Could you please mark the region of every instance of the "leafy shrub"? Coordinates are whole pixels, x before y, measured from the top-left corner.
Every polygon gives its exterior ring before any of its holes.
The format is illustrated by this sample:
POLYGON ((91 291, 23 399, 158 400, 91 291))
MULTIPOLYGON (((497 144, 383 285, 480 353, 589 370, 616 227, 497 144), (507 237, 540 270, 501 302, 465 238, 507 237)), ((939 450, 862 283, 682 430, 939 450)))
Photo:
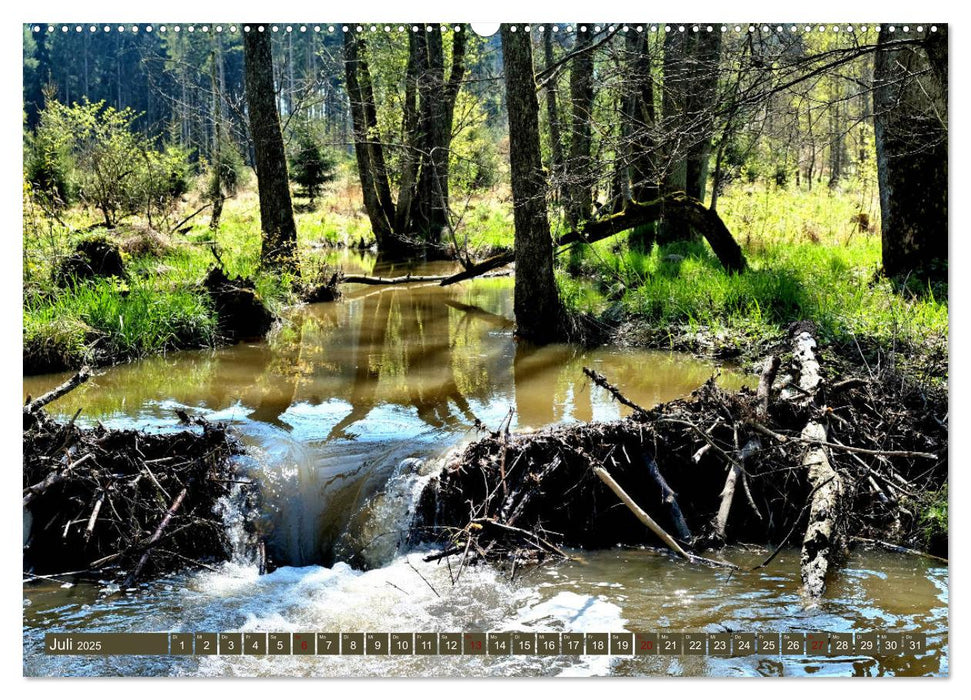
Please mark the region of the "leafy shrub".
POLYGON ((56 111, 45 110, 41 112, 39 125, 35 131, 26 135, 24 147, 24 169, 26 181, 31 185, 35 197, 54 208, 62 208, 75 202, 77 192, 74 180, 74 164, 71 149, 72 134, 62 120, 58 119, 56 111))
POLYGON ((248 171, 241 153, 234 143, 228 139, 223 139, 219 148, 218 158, 209 164, 208 174, 205 187, 205 198, 211 202, 219 198, 233 197, 246 182, 248 171))
POLYGON ((136 213, 143 213, 151 220, 153 214, 167 214, 175 200, 189 190, 189 154, 175 146, 159 150, 154 141, 133 128, 138 114, 129 108, 118 110, 102 102, 92 103, 87 100, 67 107, 51 97, 42 111, 38 128, 29 138, 25 166, 28 181, 48 199, 69 203, 76 192, 81 202, 100 211, 107 227, 112 228, 121 220, 136 213))

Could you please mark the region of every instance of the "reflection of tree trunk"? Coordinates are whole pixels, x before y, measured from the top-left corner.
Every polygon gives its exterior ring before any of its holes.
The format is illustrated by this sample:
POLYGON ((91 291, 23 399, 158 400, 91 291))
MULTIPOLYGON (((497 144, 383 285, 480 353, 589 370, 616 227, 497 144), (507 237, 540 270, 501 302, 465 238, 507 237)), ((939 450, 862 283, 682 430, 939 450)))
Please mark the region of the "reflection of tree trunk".
POLYGON ((411 316, 402 315, 404 343, 404 370, 407 374, 410 397, 421 419, 430 426, 438 428, 455 427, 462 422, 452 411, 448 402, 452 401, 470 424, 476 421, 467 400, 460 390, 455 378, 451 354, 451 339, 449 333, 449 307, 438 295, 410 294, 411 316), (444 373, 444 382, 439 382, 444 373))
POLYGON ((509 121, 511 181, 514 204, 515 258, 517 273, 515 277, 514 304, 518 334, 541 342, 547 342, 560 336, 562 312, 554 277, 552 242, 546 208, 546 178, 541 161, 538 116, 538 103, 535 89, 530 38, 525 32, 511 32, 508 25, 502 25, 501 34, 507 104, 509 121))
POLYGON ((946 278, 948 251, 947 189, 948 156, 947 132, 947 83, 937 81, 947 76, 946 59, 941 63, 941 54, 946 57, 947 27, 941 27, 925 41, 926 52, 911 46, 895 49, 888 46, 893 43, 891 34, 881 31, 878 42, 882 48, 876 52, 874 75, 874 118, 878 179, 880 193, 883 267, 887 275, 896 276, 916 271, 931 277, 946 278))
POLYGON ((303 349, 303 323, 298 323, 294 329, 296 340, 288 339, 286 345, 279 343, 261 345, 260 351, 264 361, 264 368, 257 380, 261 388, 261 399, 249 417, 249 419, 289 429, 288 425, 281 420, 281 416, 294 404, 300 383, 300 356, 303 349))
POLYGON ((539 355, 540 349, 526 342, 519 341, 516 345, 513 367, 517 420, 520 427, 529 427, 538 428, 555 423, 554 404, 552 393, 553 387, 540 386, 535 377, 549 366, 539 355))
POLYGON ((391 307, 391 294, 380 293, 368 296, 363 300, 361 312, 361 322, 355 354, 355 369, 348 400, 351 405, 351 412, 335 425, 328 435, 327 440, 342 438, 346 437, 345 430, 368 415, 377 403, 375 399, 380 372, 380 365, 385 344, 391 307), (377 354, 377 361, 372 368, 372 359, 377 354))

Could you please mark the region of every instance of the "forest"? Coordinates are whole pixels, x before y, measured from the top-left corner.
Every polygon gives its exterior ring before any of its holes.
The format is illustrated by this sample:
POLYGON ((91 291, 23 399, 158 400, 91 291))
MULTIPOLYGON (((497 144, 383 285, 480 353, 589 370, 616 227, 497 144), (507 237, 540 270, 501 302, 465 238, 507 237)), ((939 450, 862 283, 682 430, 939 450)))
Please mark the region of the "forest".
MULTIPOLYGON (((25 387, 25 505, 52 517, 32 556, 49 575, 64 547, 78 571, 117 567, 127 586, 143 572, 211 560, 225 543, 179 530, 180 555, 160 551, 185 497, 199 516, 238 475, 231 458, 242 450, 208 412, 231 406, 230 388, 193 403, 166 361, 198 380, 223 353, 238 352, 240 373, 218 366, 254 419, 293 431, 295 407, 345 401, 350 412, 325 431, 326 441, 347 439, 396 398, 453 451, 419 496, 405 546, 438 542, 424 561, 520 567, 570 558, 570 548, 654 545, 693 565, 740 568, 721 548, 739 542, 766 544, 763 568, 786 546, 797 546, 804 596, 819 599, 850 548, 871 544, 911 556, 946 557, 948 490, 948 36, 947 25, 577 24, 504 25, 487 37, 465 24, 25 25, 23 31, 23 353, 25 387), (43 411, 75 397, 99 406, 100 389, 143 367, 110 409, 143 420, 147 407, 178 398, 180 425, 204 431, 155 488, 147 479, 106 487, 99 460, 123 472, 144 461, 133 433, 116 439, 126 458, 110 457, 112 434, 56 420, 43 411), (530 420, 523 386, 552 367, 561 374, 542 393, 603 396, 619 417, 566 420, 530 420), (674 364, 709 363, 712 369, 684 391, 653 398, 638 388, 659 366, 640 358, 614 373, 588 356, 671 352, 674 364), (511 367, 520 415, 490 412, 486 384, 511 367), (104 495, 156 512, 110 522, 104 495), (52 445, 75 444, 78 451, 51 473, 52 445), (498 361, 482 346, 497 333, 511 344, 498 361), (347 374, 347 386, 327 395, 323 377, 347 374), (458 426, 479 436, 472 442, 453 439, 458 426)), ((290 564, 361 560, 335 539, 296 559, 256 523, 261 572, 290 564)), ((169 459, 169 446, 149 442, 151 463, 169 459)))

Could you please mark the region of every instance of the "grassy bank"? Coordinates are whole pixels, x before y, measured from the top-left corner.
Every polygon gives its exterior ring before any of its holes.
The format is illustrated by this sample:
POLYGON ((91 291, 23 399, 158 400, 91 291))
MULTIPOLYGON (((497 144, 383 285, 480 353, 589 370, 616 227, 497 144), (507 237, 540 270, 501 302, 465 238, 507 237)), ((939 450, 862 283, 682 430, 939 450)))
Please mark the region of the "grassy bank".
POLYGON ((912 280, 891 281, 879 275, 881 251, 879 234, 871 223, 876 217, 861 205, 860 194, 832 192, 822 187, 812 192, 761 187, 731 189, 720 201, 719 212, 744 249, 751 268, 743 274, 729 275, 723 270, 705 242, 673 243, 644 252, 633 251, 620 239, 602 241, 573 256, 560 275, 561 289, 570 308, 594 313, 614 325, 620 325, 620 339, 631 343, 663 346, 717 355, 755 355, 782 337, 788 324, 807 319, 817 324, 821 341, 860 354, 862 360, 893 353, 930 381, 947 378, 948 301, 946 285, 929 286, 912 280))

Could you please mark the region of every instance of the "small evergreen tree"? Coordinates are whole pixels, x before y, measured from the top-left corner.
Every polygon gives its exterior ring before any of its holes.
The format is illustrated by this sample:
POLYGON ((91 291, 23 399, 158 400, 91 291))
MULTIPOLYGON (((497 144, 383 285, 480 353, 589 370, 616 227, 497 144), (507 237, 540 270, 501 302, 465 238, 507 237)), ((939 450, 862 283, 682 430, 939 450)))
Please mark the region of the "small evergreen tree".
POLYGON ((336 160, 331 152, 322 147, 319 140, 310 128, 303 128, 298 130, 295 136, 295 145, 290 160, 290 176, 292 180, 303 188, 304 192, 312 203, 320 194, 324 184, 333 180, 336 174, 336 160))

